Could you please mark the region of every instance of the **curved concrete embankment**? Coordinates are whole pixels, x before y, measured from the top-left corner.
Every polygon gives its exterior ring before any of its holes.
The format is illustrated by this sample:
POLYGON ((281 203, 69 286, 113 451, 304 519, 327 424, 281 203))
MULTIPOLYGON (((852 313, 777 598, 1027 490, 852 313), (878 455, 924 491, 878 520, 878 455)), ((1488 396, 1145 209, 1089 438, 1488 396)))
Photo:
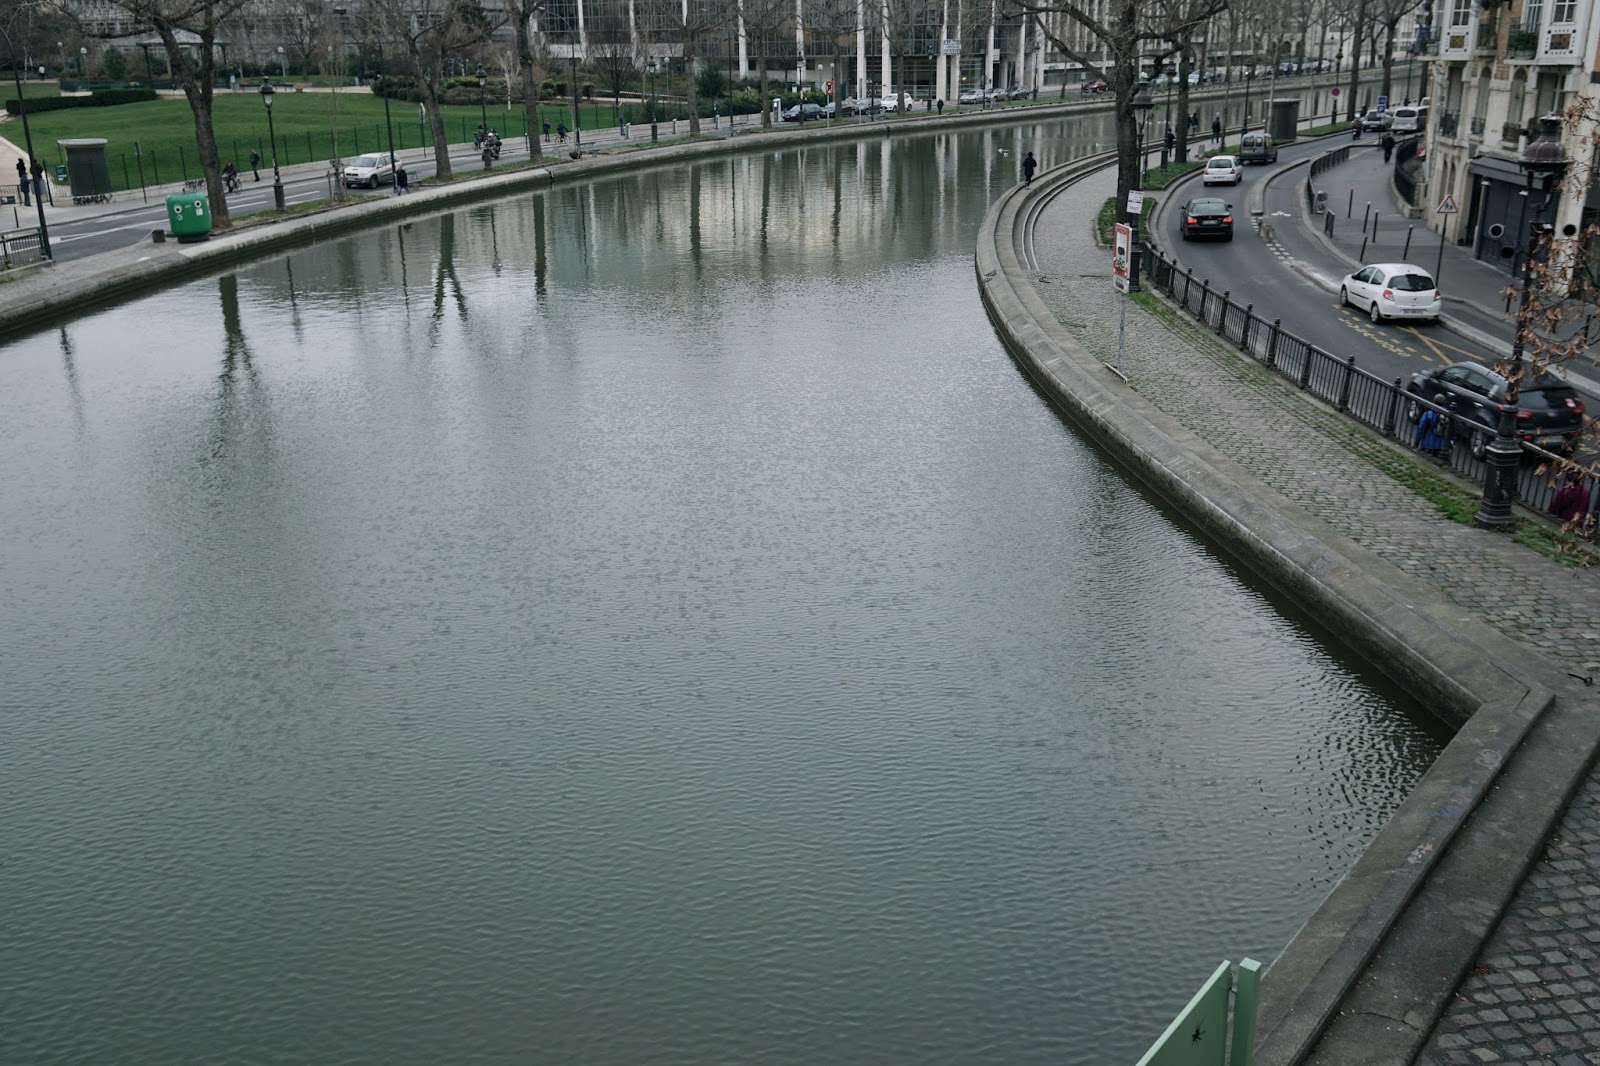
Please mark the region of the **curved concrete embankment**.
POLYGON ((1059 323, 1032 285, 1022 253, 1038 205, 1104 164, 1096 162, 1063 168, 1004 196, 990 209, 978 234, 975 271, 990 316, 1018 363, 1078 426, 1191 519, 1460 729, 1413 793, 1269 969, 1263 987, 1256 1061, 1262 1066, 1296 1063, 1404 1063, 1412 1060, 1580 781, 1600 738, 1594 697, 1574 689, 1555 665, 1483 624, 1432 586, 1408 576, 1292 502, 1117 379, 1059 323))

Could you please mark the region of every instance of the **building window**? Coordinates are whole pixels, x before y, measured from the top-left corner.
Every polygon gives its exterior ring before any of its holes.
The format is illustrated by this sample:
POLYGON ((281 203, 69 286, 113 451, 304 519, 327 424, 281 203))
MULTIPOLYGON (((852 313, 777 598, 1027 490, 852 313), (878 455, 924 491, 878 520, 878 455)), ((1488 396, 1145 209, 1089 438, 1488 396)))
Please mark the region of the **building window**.
POLYGON ((1470 25, 1473 6, 1473 0, 1453 0, 1450 26, 1466 26, 1470 25))
POLYGON ((1552 24, 1568 25, 1575 22, 1575 16, 1576 0, 1555 0, 1552 6, 1552 24))

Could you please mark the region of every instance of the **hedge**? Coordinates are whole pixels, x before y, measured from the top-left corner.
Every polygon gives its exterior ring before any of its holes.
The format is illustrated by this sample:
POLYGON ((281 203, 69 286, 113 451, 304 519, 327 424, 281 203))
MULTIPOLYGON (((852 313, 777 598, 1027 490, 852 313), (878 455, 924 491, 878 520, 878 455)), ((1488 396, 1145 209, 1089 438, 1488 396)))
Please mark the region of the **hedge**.
MULTIPOLYGON (((99 91, 89 96, 73 96, 30 98, 26 106, 29 114, 76 107, 101 107, 158 100, 156 91, 148 88, 99 91)), ((6 101, 5 108, 8 113, 16 115, 21 113, 21 104, 14 98, 6 101)))

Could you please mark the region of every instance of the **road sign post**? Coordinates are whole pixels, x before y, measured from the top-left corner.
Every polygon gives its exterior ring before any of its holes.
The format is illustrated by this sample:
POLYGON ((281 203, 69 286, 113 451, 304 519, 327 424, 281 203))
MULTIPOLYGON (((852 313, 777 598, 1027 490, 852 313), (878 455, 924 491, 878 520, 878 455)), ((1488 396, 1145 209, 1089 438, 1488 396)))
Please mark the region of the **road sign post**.
POLYGON ((1459 208, 1452 194, 1447 194, 1436 209, 1436 213, 1442 216, 1440 227, 1440 240, 1434 277, 1437 286, 1442 267, 1442 259, 1445 243, 1445 230, 1448 224, 1448 216, 1459 213, 1459 208))

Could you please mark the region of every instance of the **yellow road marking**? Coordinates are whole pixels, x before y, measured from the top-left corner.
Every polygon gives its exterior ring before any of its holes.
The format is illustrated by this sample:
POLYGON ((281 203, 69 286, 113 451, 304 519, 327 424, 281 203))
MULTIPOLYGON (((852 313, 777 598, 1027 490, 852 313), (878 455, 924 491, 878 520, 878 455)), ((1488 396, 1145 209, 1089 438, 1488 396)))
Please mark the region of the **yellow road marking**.
POLYGON ((1485 359, 1482 354, 1440 341, 1423 334, 1415 327, 1405 327, 1404 332, 1410 333, 1425 345, 1443 362, 1452 362, 1457 361, 1445 356, 1444 350, 1454 352, 1476 362, 1492 362, 1492 359, 1485 359))

